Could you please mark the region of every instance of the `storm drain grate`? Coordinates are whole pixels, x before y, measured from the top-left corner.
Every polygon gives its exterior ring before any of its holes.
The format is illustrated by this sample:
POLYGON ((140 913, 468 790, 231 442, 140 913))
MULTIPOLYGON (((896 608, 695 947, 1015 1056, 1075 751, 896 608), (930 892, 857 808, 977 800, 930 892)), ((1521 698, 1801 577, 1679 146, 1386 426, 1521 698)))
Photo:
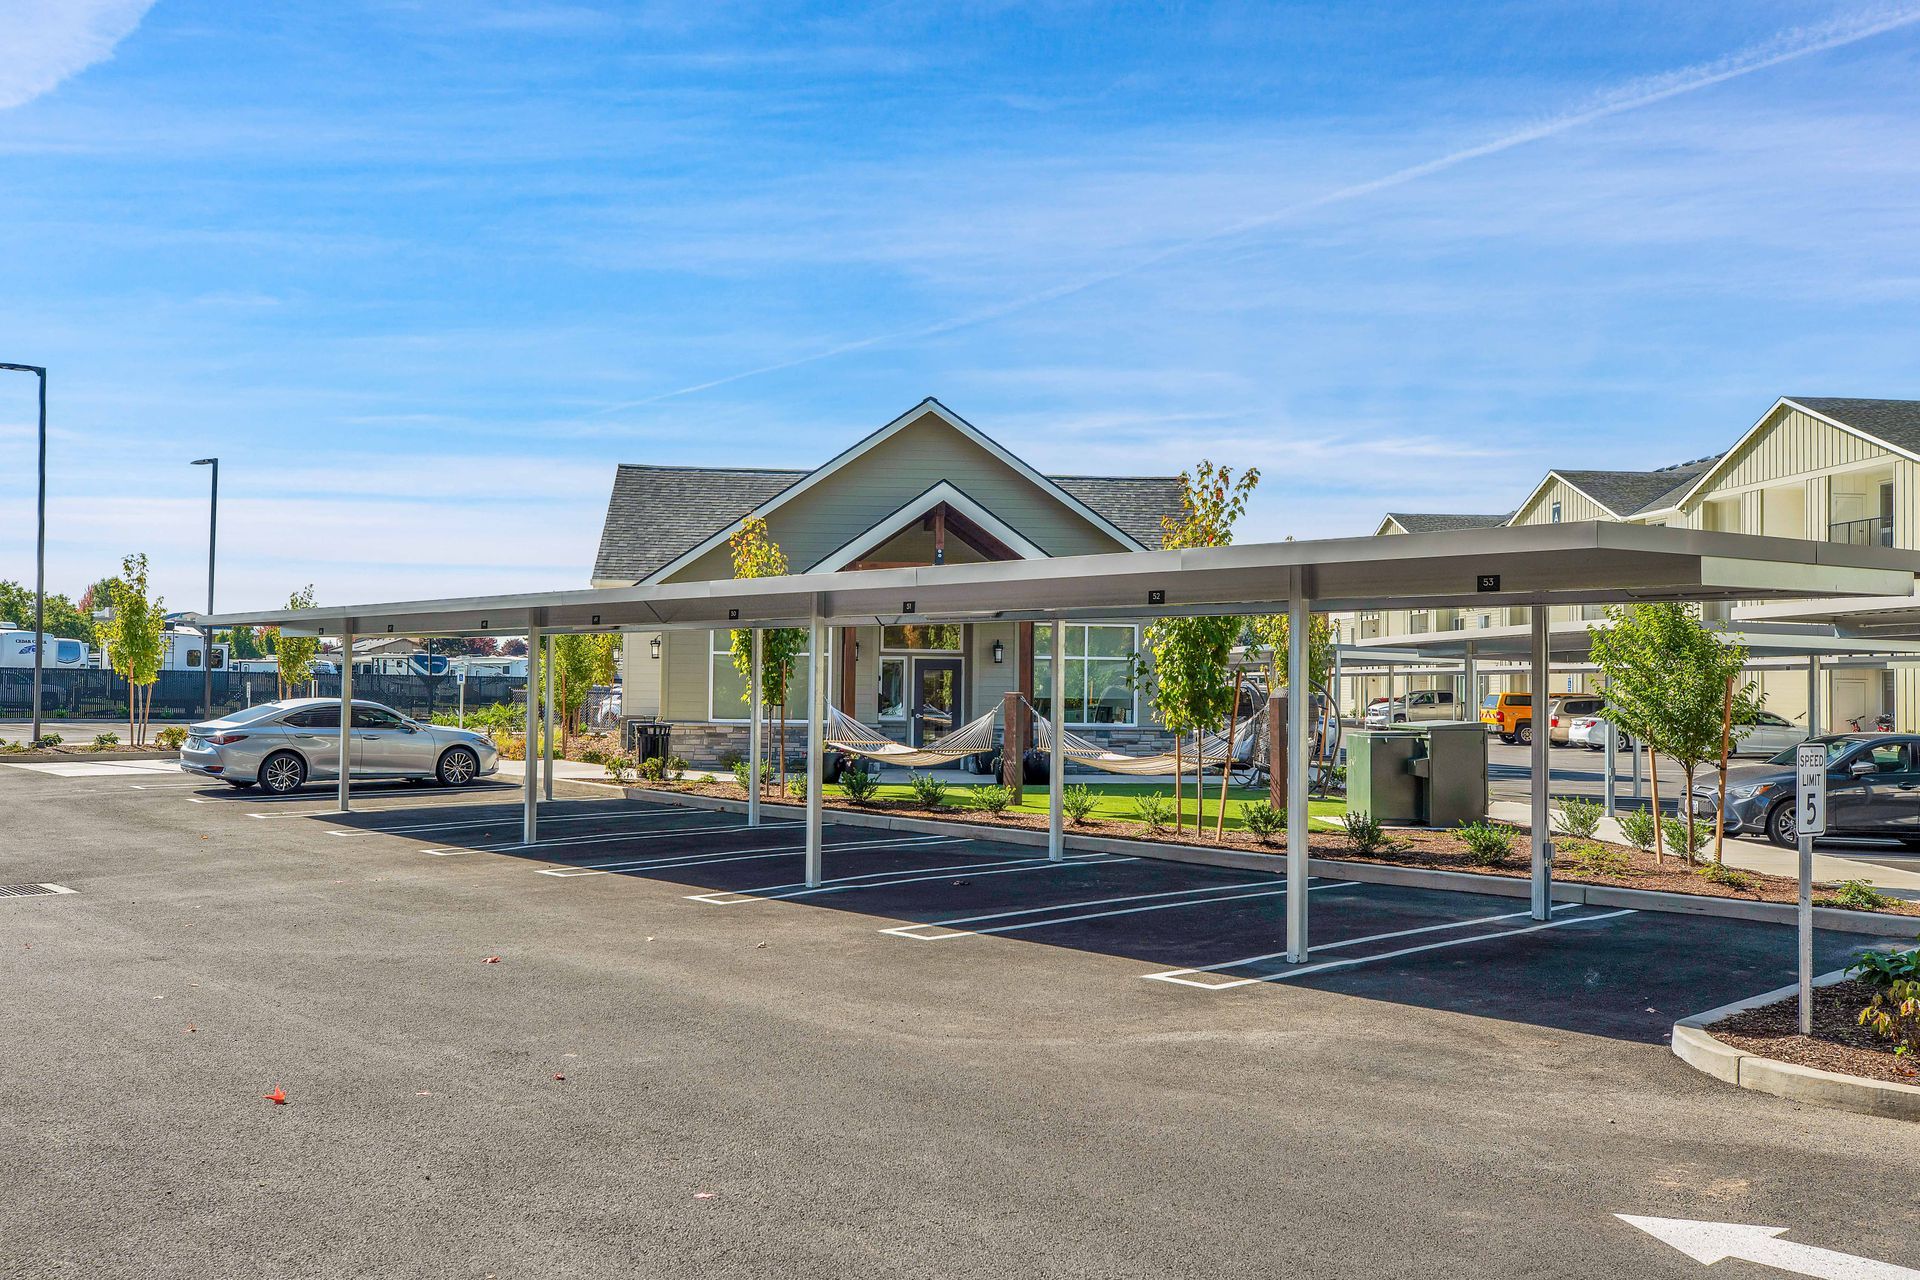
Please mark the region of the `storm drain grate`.
POLYGON ((43 896, 70 894, 77 891, 61 886, 49 884, 16 884, 12 885, 0 885, 0 898, 43 896))

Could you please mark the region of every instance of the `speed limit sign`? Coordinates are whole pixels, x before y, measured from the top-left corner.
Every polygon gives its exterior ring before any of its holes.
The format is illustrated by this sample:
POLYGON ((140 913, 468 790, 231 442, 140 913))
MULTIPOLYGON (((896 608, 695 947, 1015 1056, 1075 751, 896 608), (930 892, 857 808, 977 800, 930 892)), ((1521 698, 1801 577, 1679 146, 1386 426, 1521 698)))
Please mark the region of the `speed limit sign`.
POLYGON ((1796 791, 1797 815, 1797 831, 1807 836, 1825 833, 1827 822, 1826 760, 1827 750, 1825 744, 1817 742, 1805 742, 1796 749, 1797 784, 1796 791))

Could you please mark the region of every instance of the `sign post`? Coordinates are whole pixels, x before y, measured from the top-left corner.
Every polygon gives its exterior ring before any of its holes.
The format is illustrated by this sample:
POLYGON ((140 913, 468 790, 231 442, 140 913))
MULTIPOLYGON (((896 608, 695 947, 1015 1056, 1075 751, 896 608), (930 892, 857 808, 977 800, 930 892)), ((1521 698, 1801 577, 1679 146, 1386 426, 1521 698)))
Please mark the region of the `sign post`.
POLYGON ((1813 975, 1812 878, 1814 836, 1825 833, 1827 816, 1826 763, 1827 750, 1824 742, 1804 742, 1796 749, 1796 826, 1798 851, 1798 942, 1799 1029, 1802 1036, 1812 1033, 1813 975))
POLYGON ((464 709, 465 687, 468 672, 465 662, 455 668, 456 683, 458 692, 458 726, 464 729, 464 709))

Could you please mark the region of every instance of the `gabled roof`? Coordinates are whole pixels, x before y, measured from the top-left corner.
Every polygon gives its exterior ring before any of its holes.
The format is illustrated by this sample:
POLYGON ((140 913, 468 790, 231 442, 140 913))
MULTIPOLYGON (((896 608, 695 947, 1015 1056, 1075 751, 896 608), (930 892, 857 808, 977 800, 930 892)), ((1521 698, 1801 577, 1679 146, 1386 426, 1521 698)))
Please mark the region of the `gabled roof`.
POLYGON ((1668 499, 1684 492, 1719 459, 1717 455, 1650 471, 1555 471, 1560 478, 1620 517, 1629 517, 1646 510, 1660 510, 1671 504, 1668 499))
POLYGON ((1490 514, 1411 513, 1389 512, 1381 523, 1380 530, 1390 521, 1407 533, 1434 532, 1467 529, 1499 527, 1507 523, 1513 513, 1490 514))
POLYGON ((1674 495, 1669 505, 1680 504, 1706 485, 1723 464, 1729 462, 1766 427, 1783 405, 1802 410, 1844 431, 1920 461, 1920 401, 1832 397, 1781 397, 1744 433, 1736 444, 1696 477, 1684 492, 1674 495))
POLYGON ((711 468, 622 464, 617 469, 593 574, 595 582, 639 582, 658 577, 720 543, 747 514, 765 515, 823 477, 844 466, 931 411, 1126 546, 1143 549, 1159 547, 1162 517, 1180 515, 1183 490, 1179 477, 1044 476, 931 398, 815 470, 711 468))

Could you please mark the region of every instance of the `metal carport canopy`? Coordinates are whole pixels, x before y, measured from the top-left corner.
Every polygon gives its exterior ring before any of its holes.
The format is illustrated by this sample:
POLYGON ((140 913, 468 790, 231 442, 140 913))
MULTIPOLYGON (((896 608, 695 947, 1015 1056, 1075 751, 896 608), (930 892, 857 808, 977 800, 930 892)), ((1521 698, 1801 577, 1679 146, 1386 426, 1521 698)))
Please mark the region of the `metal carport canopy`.
POLYGON ((816 618, 830 624, 1122 618, 1265 611, 1301 597, 1318 610, 1437 607, 1475 602, 1494 606, 1570 604, 1659 599, 1699 600, 1911 595, 1920 554, 1893 549, 1601 522, 1381 536, 819 574, 222 614, 206 619, 210 626, 268 625, 307 635, 514 633, 532 627, 561 631, 802 625, 816 618))
MULTIPOLYGON (((1704 600, 1912 594, 1920 555, 1889 549, 1607 523, 1580 523, 913 568, 217 615, 206 626, 274 625, 289 633, 317 635, 527 633, 537 648, 541 633, 631 629, 810 626, 804 877, 809 889, 822 885, 826 624, 1020 619, 1052 622, 1055 679, 1065 650, 1062 620, 1288 611, 1291 669, 1307 667, 1308 611, 1485 603, 1528 606, 1638 600, 1704 600)), ((1309 957, 1308 770, 1298 767, 1287 774, 1286 956, 1296 964, 1309 957)), ((1552 852, 1545 785, 1534 786, 1531 911, 1536 921, 1550 918, 1552 852)), ((1062 792, 1065 699, 1053 701, 1048 858, 1064 859, 1062 792)), ((349 809, 352 662, 342 662, 339 808, 349 809)), ((527 751, 522 840, 530 848, 538 839, 537 753, 527 751)), ((1288 702, 1287 751, 1297 761, 1308 756, 1308 698, 1288 702)), ((1534 610, 1533 668, 1544 678, 1549 662, 1545 609, 1534 610)), ((1534 777, 1547 778, 1546 735, 1535 735, 1534 777)), ((525 741, 536 741, 535 698, 529 689, 525 741)), ((758 825, 758 789, 750 792, 747 825, 758 825)), ((756 726, 760 681, 749 678, 756 726)))
MULTIPOLYGON (((1749 623, 1735 622, 1722 629, 1725 639, 1746 646, 1750 659, 1782 659, 1920 656, 1920 641, 1898 638, 1849 635, 1832 626, 1749 623)), ((1461 661, 1470 653, 1478 661, 1524 661, 1530 656, 1531 628, 1526 625, 1393 636, 1376 655, 1365 641, 1348 650, 1362 660, 1403 666, 1410 662, 1461 661)), ((1593 630, 1610 626, 1605 619, 1553 621, 1549 628, 1549 651, 1554 660, 1575 666, 1589 661, 1593 630)))

